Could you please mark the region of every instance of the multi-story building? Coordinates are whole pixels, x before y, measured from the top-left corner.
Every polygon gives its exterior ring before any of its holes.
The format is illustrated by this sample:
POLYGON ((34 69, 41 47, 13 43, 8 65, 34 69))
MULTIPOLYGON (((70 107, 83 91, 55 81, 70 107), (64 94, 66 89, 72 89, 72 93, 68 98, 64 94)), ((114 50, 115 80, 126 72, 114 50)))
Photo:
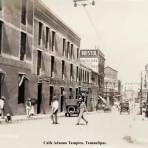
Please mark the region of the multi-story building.
POLYGON ((113 101, 115 94, 119 93, 118 92, 118 79, 117 77, 118 71, 117 71, 114 69, 108 66, 106 68, 105 66, 104 73, 105 71, 104 86, 104 96, 107 100, 108 104, 113 104, 114 100, 113 101))
POLYGON ((60 110, 62 111, 64 107, 63 92, 65 91, 66 96, 71 98, 71 97, 76 95, 76 92, 79 85, 78 80, 79 58, 80 37, 77 35, 49 10, 41 1, 37 0, 1 0, 0 17, 0 55, 1 55, 0 59, 1 77, 6 76, 1 79, 0 87, 1 89, 0 94, 5 96, 7 98, 6 102, 7 110, 13 114, 25 114, 25 99, 29 97, 33 97, 37 98, 38 102, 35 107, 36 113, 45 113, 49 112, 51 102, 53 95, 59 96, 60 110))
MULTIPOLYGON (((69 99, 78 98, 79 93, 84 91, 88 94, 87 97, 87 102, 89 102, 90 95, 91 85, 97 82, 91 82, 91 76, 93 72, 88 68, 81 65, 80 64, 79 47, 80 49, 80 37, 67 26, 56 16, 39 0, 0 0, 0 70, 0 98, 3 94, 6 98, 5 112, 9 112, 13 115, 20 114, 25 114, 25 100, 28 98, 37 98, 37 105, 35 105, 35 113, 46 113, 50 112, 52 98, 54 95, 58 96, 60 105, 59 110, 63 111, 65 107, 65 98, 69 99)), ((88 107, 89 109, 89 103, 87 103, 88 107)))
POLYGON ((80 60, 82 64, 87 66, 87 67, 91 68, 93 72, 92 77, 96 74, 97 74, 98 79, 96 80, 97 82, 95 83, 98 83, 99 87, 98 93, 101 95, 103 95, 104 81, 104 68, 105 58, 103 53, 98 49, 81 49, 80 52, 80 60))

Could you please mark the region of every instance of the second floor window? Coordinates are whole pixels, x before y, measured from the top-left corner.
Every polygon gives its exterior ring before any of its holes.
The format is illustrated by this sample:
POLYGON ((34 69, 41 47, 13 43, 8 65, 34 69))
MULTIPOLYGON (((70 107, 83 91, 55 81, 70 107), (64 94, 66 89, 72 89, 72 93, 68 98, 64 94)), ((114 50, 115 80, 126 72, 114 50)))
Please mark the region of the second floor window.
POLYGON ((52 31, 52 52, 54 50, 55 46, 55 37, 56 39, 55 35, 56 36, 54 31, 52 31))
POLYGON ((70 42, 67 42, 67 51, 66 56, 69 60, 69 52, 70 48, 69 50, 70 46, 70 42))
POLYGON ((65 55, 65 51, 66 43, 66 39, 63 38, 63 57, 65 55))
POLYGON ((41 45, 42 41, 42 31, 43 25, 40 21, 39 24, 39 31, 38 40, 38 44, 41 45))
POLYGON ((65 66, 65 61, 62 61, 62 79, 64 79, 65 66))
POLYGON ((22 0, 22 4, 21 15, 21 23, 25 25, 26 25, 26 17, 27 7, 26 9, 27 5, 27 0, 22 0))
POLYGON ((70 57, 72 60, 73 56, 73 44, 71 44, 71 46, 70 57))
POLYGON ((45 48, 48 48, 49 40, 49 29, 50 28, 46 27, 46 39, 45 44, 45 48))
POLYGON ((37 75, 40 75, 41 74, 41 70, 42 60, 42 52, 40 51, 38 51, 38 55, 36 56, 38 56, 37 61, 37 75))
POLYGON ((51 77, 54 77, 54 72, 55 64, 55 60, 54 56, 51 56, 51 77))
POLYGON ((78 74, 79 71, 77 70, 79 70, 77 65, 76 70, 76 82, 78 79, 79 72, 78 74))
POLYGON ((77 60, 79 57, 79 48, 77 48, 77 60))
POLYGON ((26 53, 26 34, 22 32, 21 33, 21 40, 20 53, 20 60, 24 61, 26 53))
POLYGON ((3 22, 0 21, 0 55, 2 51, 2 34, 3 26, 3 22))

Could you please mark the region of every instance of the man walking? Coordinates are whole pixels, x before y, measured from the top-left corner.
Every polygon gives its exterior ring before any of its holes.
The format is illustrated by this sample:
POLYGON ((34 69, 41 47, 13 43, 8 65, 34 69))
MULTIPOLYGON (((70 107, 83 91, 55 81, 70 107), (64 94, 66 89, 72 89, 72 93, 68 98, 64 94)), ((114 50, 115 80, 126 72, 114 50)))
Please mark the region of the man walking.
POLYGON ((53 98, 52 105, 52 110, 51 119, 53 123, 54 124, 58 124, 57 119, 57 115, 59 106, 58 99, 55 95, 53 98))
POLYGON ((81 97, 83 98, 79 98, 80 104, 80 110, 78 120, 76 125, 79 125, 80 123, 80 119, 83 119, 85 122, 87 126, 88 122, 84 117, 84 112, 86 112, 87 111, 88 113, 87 109, 84 98, 84 96, 81 97))

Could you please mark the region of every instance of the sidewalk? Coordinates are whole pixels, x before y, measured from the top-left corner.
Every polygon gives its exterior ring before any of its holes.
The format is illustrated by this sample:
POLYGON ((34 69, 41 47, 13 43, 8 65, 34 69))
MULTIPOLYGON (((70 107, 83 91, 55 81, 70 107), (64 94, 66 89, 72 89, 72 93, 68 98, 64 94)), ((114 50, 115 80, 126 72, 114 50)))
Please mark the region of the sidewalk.
MULTIPOLYGON (((36 120, 49 119, 51 114, 50 113, 48 114, 37 114, 28 118, 27 117, 26 115, 18 115, 12 116, 12 122, 10 123, 13 123, 23 121, 36 120)), ((4 119, 0 119, 0 123, 2 123, 5 124, 3 123, 7 124, 4 119)), ((63 117, 64 117, 64 113, 58 113, 58 116, 63 117)))

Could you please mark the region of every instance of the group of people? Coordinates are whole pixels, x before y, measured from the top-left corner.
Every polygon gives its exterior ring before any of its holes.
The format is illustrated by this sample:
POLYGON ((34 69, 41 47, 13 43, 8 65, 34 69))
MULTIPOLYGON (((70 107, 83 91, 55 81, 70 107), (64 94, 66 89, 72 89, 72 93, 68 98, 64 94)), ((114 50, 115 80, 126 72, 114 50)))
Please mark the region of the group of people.
MULTIPOLYGON (((88 112, 87 109, 85 102, 85 98, 84 96, 80 96, 78 101, 79 103, 79 114, 76 125, 80 125, 80 121, 81 119, 84 120, 85 123, 88 124, 88 122, 85 118, 84 116, 84 112, 88 112)), ((58 117, 57 119, 58 110, 59 106, 58 97, 54 96, 52 102, 52 108, 51 119, 53 124, 58 124, 58 117)), ((4 107, 6 98, 3 95, 0 99, 0 115, 2 119, 6 119, 4 120, 9 122, 10 120, 11 122, 11 116, 8 112, 5 117, 4 112, 4 107)), ((28 118, 33 115, 34 115, 34 103, 33 105, 30 98, 25 101, 26 113, 28 118)))
MULTIPOLYGON (((80 125, 80 121, 81 119, 85 121, 84 122, 86 123, 87 126, 88 122, 85 118, 84 116, 84 112, 88 112, 87 109, 85 102, 85 97, 83 96, 81 96, 78 101, 79 103, 79 114, 76 125, 80 125)), ((52 102, 52 108, 51 119, 53 124, 58 124, 57 115, 59 106, 58 99, 56 96, 54 96, 52 102)))

